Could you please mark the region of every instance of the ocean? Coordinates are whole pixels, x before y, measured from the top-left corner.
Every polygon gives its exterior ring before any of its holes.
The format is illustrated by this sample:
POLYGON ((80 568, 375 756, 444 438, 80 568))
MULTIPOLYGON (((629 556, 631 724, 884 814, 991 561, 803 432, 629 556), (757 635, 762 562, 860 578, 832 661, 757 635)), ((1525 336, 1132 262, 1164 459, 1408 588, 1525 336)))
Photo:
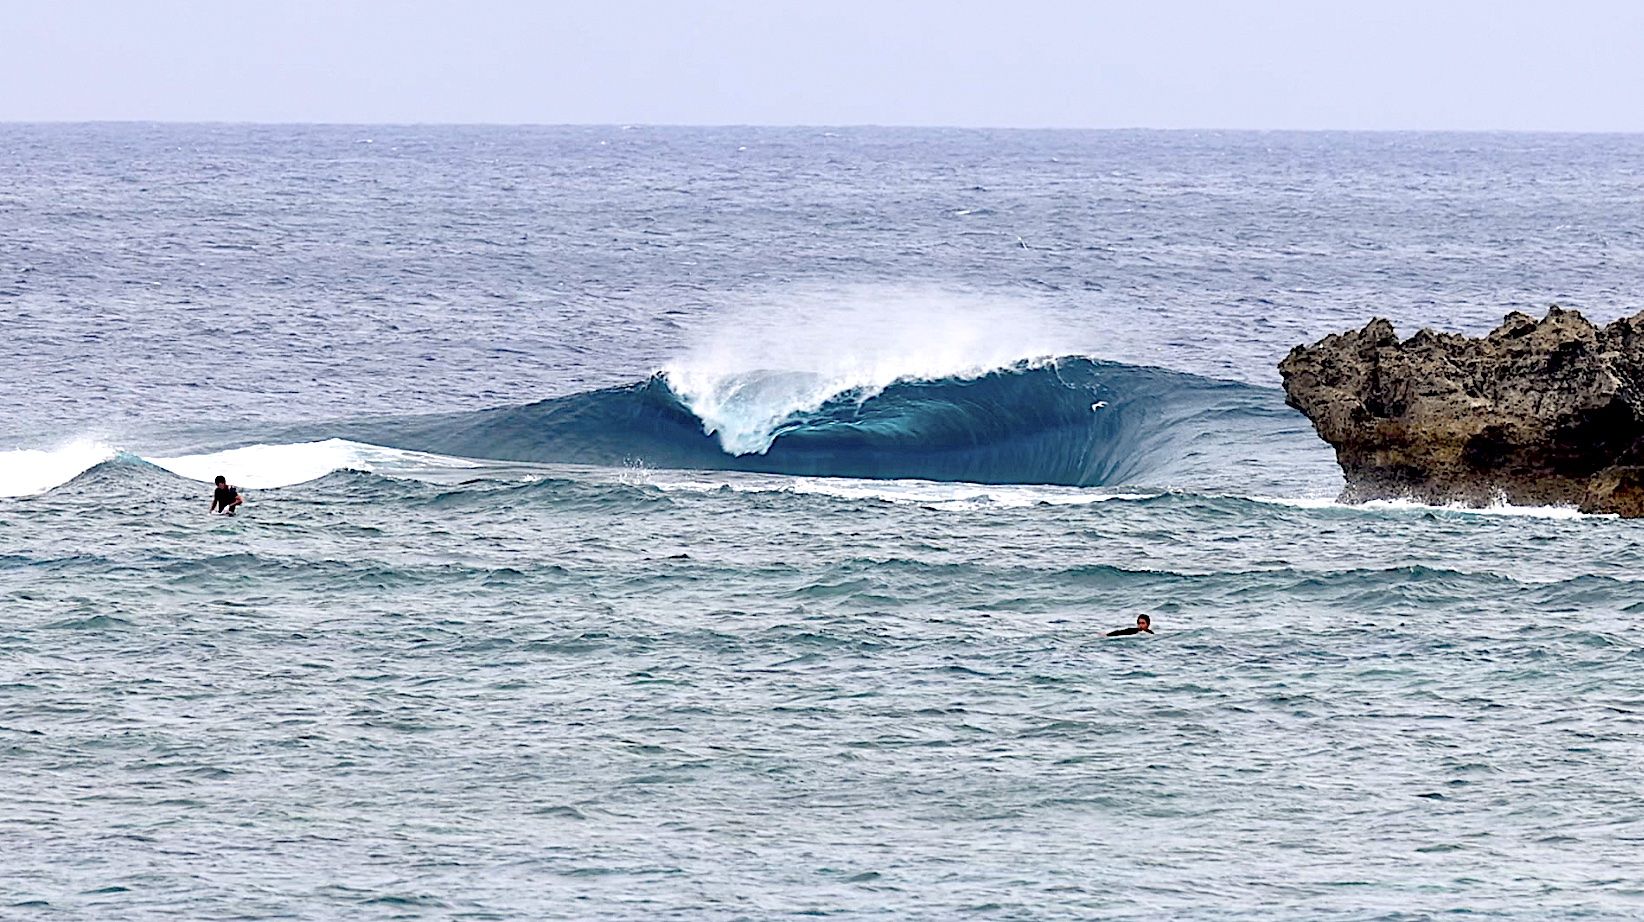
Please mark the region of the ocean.
POLYGON ((838 919, 1631 920, 1644 914, 1644 525, 1557 508, 1341 505, 1334 454, 1284 401, 1274 364, 1293 346, 1369 321, 1483 334, 1508 311, 1574 307, 1599 323, 1644 309, 1644 135, 1067 132, 891 129, 0 124, 0 916, 9 919, 838 919), (216 474, 247 496, 237 517, 207 513, 216 474), (1151 615, 1154 636, 1104 636, 1151 615))

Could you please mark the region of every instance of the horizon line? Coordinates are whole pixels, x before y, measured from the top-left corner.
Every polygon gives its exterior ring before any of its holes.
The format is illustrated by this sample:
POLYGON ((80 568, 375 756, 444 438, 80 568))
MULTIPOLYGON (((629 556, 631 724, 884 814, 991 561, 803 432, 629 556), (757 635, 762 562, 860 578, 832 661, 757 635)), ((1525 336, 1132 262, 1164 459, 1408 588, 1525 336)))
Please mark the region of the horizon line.
POLYGON ((1102 126, 1023 126, 896 123, 710 122, 634 122, 442 121, 436 120, 386 121, 247 119, 50 118, 46 119, 0 119, 0 126, 92 126, 96 125, 383 128, 562 128, 634 130, 639 129, 805 129, 829 131, 892 130, 962 131, 1041 133, 1096 133, 1349 134, 1431 134, 1494 135, 1514 134, 1608 136, 1644 135, 1644 129, 1499 128, 1474 128, 1212 127, 1102 126))

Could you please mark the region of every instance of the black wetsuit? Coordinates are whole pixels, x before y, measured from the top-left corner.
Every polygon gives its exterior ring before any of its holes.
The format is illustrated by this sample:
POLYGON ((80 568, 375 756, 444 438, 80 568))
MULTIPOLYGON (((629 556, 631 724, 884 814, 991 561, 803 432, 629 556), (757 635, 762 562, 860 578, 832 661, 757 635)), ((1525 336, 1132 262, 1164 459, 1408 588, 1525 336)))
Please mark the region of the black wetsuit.
POLYGON ((232 513, 239 496, 236 488, 231 485, 222 485, 215 488, 213 504, 213 511, 232 513))
POLYGON ((1152 633, 1150 629, 1146 629, 1135 627, 1129 627, 1108 632, 1105 636, 1111 637, 1135 635, 1141 633, 1152 633))

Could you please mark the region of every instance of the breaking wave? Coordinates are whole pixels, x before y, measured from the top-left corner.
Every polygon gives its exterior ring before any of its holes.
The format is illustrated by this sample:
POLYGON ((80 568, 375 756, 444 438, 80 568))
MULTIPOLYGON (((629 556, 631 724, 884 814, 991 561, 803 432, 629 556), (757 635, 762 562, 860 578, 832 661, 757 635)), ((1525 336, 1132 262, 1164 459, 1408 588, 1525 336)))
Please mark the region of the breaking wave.
POLYGON ((41 494, 107 465, 132 465, 162 470, 183 478, 207 483, 220 474, 241 488, 262 489, 284 487, 317 479, 335 471, 352 470, 413 478, 421 474, 459 471, 476 467, 474 462, 459 458, 447 458, 337 439, 286 444, 255 444, 222 451, 172 456, 143 456, 95 442, 78 441, 54 450, 28 449, 0 452, 0 497, 18 497, 41 494))
POLYGON ((667 370, 641 382, 518 406, 469 413, 358 424, 342 434, 359 441, 454 456, 521 462, 561 462, 862 478, 1094 486, 1134 483, 1167 484, 1198 469, 1253 463, 1274 454, 1274 439, 1312 448, 1311 434, 1277 391, 1159 369, 1068 356, 1019 361, 995 369, 933 378, 904 377, 872 385, 848 383, 821 395, 814 375, 791 371, 747 372, 682 387, 667 370))
POLYGON ((190 453, 128 451, 84 441, 52 451, 0 451, 0 497, 41 494, 109 461, 149 466, 206 483, 220 473, 242 488, 264 489, 306 482, 344 469, 429 480, 505 474, 499 464, 576 464, 867 479, 1093 487, 1122 486, 1285 496, 1332 497, 1340 484, 1332 456, 1277 390, 1140 366, 1067 355, 930 378, 818 380, 814 372, 739 371, 718 380, 699 375, 682 387, 671 369, 634 383, 521 405, 453 414, 314 424, 262 435, 260 442, 190 453))

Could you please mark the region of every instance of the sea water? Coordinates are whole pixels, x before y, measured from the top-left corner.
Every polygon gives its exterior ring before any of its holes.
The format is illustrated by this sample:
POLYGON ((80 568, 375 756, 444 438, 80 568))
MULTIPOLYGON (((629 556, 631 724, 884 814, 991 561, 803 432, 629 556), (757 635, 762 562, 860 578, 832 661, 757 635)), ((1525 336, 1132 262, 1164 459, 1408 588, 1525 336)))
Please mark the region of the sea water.
POLYGON ((1273 364, 1293 345, 1385 315, 1400 325, 1482 333, 1507 312, 1563 304, 1603 321, 1644 308, 1644 139, 1631 136, 920 131, 916 130, 0 125, 0 916, 8 918, 943 918, 1020 919, 1632 919, 1644 914, 1644 533, 1636 523, 1553 508, 1340 505, 1333 455, 1284 401, 1273 364), (218 473, 249 497, 235 518, 206 513, 218 473), (1156 636, 1105 639, 1146 611, 1156 636))

